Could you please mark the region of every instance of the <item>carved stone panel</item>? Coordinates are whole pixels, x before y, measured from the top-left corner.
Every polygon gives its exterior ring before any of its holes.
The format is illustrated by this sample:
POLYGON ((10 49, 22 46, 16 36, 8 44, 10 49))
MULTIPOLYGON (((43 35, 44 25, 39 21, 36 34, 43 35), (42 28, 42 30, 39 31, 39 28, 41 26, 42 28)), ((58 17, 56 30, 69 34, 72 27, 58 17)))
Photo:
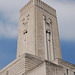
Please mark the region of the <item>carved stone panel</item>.
POLYGON ((45 26, 44 30, 45 28, 44 32, 45 30, 46 42, 46 56, 49 61, 50 61, 54 60, 52 59, 53 57, 52 58, 53 52, 53 48, 52 47, 53 43, 51 42, 53 42, 52 37, 52 19, 49 18, 45 16, 43 16, 44 22, 44 28, 45 26))

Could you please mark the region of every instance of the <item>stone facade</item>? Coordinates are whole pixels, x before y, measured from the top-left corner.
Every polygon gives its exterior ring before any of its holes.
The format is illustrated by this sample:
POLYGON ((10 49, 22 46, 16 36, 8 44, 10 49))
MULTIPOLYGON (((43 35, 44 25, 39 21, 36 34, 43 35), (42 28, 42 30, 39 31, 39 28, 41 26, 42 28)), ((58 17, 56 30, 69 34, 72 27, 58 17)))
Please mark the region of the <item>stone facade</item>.
POLYGON ((75 65, 74 65, 63 60, 62 59, 60 44, 58 29, 57 19, 56 14, 56 10, 49 6, 43 2, 39 0, 29 0, 31 1, 27 3, 20 11, 19 27, 18 40, 17 54, 17 58, 13 61, 0 71, 0 75, 75 75, 75 65))
POLYGON ((27 54, 24 54, 20 57, 19 57, 15 60, 0 71, 0 75, 69 75, 74 75, 75 69, 75 65, 69 63, 61 59, 56 59, 54 63, 46 60, 37 56, 31 54, 25 53, 27 54), (68 74, 67 74, 67 70, 68 70, 68 74))
POLYGON ((0 71, 0 75, 56 75, 54 74, 59 75, 61 75, 59 74, 63 75, 63 67, 61 66, 59 66, 55 64, 48 61, 46 61, 46 60, 36 56, 29 54, 23 54, 23 55, 15 60, 3 69, 0 71))
POLYGON ((17 56, 18 57, 25 53, 29 53, 35 55, 46 59, 50 61, 52 61, 56 59, 57 58, 61 58, 62 60, 61 54, 60 43, 59 38, 58 27, 57 23, 56 10, 49 6, 43 2, 39 0, 32 0, 20 10, 20 14, 19 27, 18 41, 17 56))

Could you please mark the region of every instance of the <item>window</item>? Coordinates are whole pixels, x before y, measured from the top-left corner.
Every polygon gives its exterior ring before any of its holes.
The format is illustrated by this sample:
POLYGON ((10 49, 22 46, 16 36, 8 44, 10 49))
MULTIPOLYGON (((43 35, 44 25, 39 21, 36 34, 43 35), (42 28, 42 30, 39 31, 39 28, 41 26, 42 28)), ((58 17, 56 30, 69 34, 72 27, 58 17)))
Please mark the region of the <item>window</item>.
POLYGON ((64 75, 66 75, 65 72, 64 75))
POLYGON ((50 49, 51 51, 50 47, 51 49, 50 44, 50 40, 51 42, 50 35, 50 30, 46 30, 46 36, 47 48, 47 56, 48 60, 51 59, 51 52, 50 49))
POLYGON ((66 69, 66 71, 67 75, 68 75, 68 69, 66 69))
POLYGON ((8 71, 7 70, 6 75, 8 75, 8 71))
POLYGON ((75 71, 74 74, 75 75, 75 71))
POLYGON ((21 74, 24 75, 24 74, 25 73, 21 74))

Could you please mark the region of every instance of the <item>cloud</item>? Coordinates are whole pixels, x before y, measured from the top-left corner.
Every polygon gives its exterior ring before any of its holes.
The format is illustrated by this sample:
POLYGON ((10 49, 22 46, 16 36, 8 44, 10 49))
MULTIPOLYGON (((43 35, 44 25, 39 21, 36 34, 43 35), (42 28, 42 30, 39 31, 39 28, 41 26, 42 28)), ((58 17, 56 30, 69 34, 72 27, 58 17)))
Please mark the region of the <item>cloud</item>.
POLYGON ((18 27, 15 25, 8 24, 4 25, 1 21, 0 24, 0 38, 4 37, 7 38, 16 38, 18 34, 17 31, 18 33, 18 27))
MULTIPOLYGON (((75 9, 74 11, 75 7, 75 1, 73 0, 41 0, 47 3, 49 5, 56 9, 57 13, 58 22, 60 37, 60 39, 67 40, 74 40, 75 42, 75 37, 74 32, 75 34, 75 28, 74 30, 75 26, 75 9)), ((30 0, 10 0, 4 1, 6 0, 0 0, 0 12, 4 13, 3 14, 2 19, 3 17, 3 22, 1 18, 0 21, 0 22, 4 24, 0 24, 0 30, 1 28, 0 32, 0 36, 2 36, 7 37, 7 35, 9 35, 8 37, 10 38, 15 38, 17 35, 17 30, 18 32, 17 28, 18 29, 17 25, 19 20, 18 21, 19 17, 19 10, 30 0), (9 32, 9 30, 10 32, 13 27, 14 31, 12 29, 11 35, 9 32), (6 25, 5 23, 6 21, 6 25)))
POLYGON ((17 0, 5 0, 7 1, 3 0, 0 0, 0 39, 4 37, 7 38, 16 38, 18 34, 18 28, 19 14, 19 10, 29 1, 21 0, 23 1, 17 0))
POLYGON ((4 18, 8 18, 10 20, 8 21, 15 22, 17 21, 18 23, 19 15, 19 10, 29 1, 27 0, 21 0, 23 1, 19 0, 5 0, 7 1, 3 0, 0 0, 0 10, 3 14, 4 12, 4 18))

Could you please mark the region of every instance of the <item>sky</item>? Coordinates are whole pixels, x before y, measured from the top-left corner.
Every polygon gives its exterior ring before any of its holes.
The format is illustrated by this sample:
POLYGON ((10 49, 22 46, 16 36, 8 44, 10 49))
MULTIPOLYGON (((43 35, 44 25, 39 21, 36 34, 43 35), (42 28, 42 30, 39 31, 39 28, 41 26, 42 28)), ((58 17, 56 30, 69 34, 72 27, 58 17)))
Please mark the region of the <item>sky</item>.
MULTIPOLYGON (((17 44, 18 31, 19 15, 19 10, 30 0, 0 0, 0 70, 11 62, 16 58, 17 44)), ((54 8, 55 10, 56 8, 58 23, 59 33, 60 39, 61 49, 62 55, 62 59, 69 62, 73 64, 75 64, 75 0, 41 0, 43 1, 47 4, 54 8)))

